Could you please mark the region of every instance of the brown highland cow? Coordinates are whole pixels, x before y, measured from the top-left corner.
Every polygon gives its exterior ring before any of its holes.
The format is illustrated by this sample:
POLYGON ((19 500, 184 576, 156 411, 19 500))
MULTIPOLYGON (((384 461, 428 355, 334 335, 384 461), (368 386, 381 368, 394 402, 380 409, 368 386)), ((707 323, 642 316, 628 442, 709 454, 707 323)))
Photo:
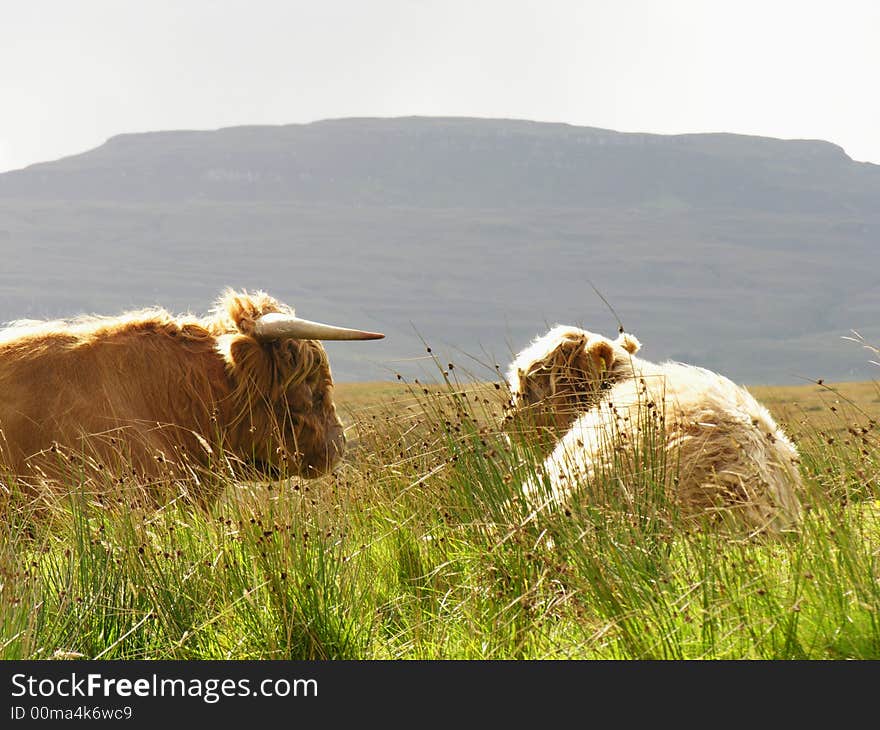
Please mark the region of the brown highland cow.
MULTIPOLYGON (((216 495, 208 485, 211 472, 245 466, 250 474, 292 474, 313 478, 330 470, 344 452, 345 439, 332 397, 333 384, 327 355, 318 340, 381 339, 382 334, 329 326, 296 318, 292 309, 264 293, 226 291, 209 317, 173 316, 161 309, 129 312, 117 317, 84 317, 73 321, 17 322, 0 333, 0 490, 9 492, 15 484, 23 494, 63 493, 78 485, 105 494, 114 485, 166 484, 184 475, 198 476, 192 497, 209 503, 216 495)), ((148 497, 160 499, 148 486, 148 497)))

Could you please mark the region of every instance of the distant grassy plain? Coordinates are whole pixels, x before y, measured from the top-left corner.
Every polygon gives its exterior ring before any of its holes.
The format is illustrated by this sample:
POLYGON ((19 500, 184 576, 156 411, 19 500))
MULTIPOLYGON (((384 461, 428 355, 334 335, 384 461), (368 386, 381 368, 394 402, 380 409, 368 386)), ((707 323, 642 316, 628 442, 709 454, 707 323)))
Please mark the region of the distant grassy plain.
POLYGON ((7 658, 368 659, 531 658, 636 659, 880 659, 880 388, 877 383, 841 383, 753 389, 793 434, 801 451, 808 508, 800 531, 776 540, 729 534, 712 523, 686 525, 656 486, 669 465, 654 452, 624 456, 604 487, 623 479, 638 497, 534 512, 517 497, 519 482, 533 473, 540 459, 523 440, 507 444, 499 430, 505 396, 503 382, 457 381, 458 370, 444 369, 438 383, 340 383, 335 396, 349 436, 349 450, 334 475, 311 481, 294 478, 260 484, 227 480, 222 500, 205 512, 178 501, 156 511, 127 509, 94 500, 73 479, 71 496, 59 503, 50 524, 33 531, 19 513, 8 514, 0 541, 0 656, 7 658))
MULTIPOLYGON (((777 418, 789 423, 802 421, 817 426, 835 428, 843 428, 846 412, 861 410, 870 417, 880 420, 880 383, 869 381, 859 382, 809 383, 802 385, 780 386, 752 386, 747 389, 769 408, 777 418)), ((410 387, 406 384, 394 381, 374 381, 376 382, 336 383, 336 400, 340 410, 356 412, 361 409, 380 405, 384 402, 407 397, 410 387)))

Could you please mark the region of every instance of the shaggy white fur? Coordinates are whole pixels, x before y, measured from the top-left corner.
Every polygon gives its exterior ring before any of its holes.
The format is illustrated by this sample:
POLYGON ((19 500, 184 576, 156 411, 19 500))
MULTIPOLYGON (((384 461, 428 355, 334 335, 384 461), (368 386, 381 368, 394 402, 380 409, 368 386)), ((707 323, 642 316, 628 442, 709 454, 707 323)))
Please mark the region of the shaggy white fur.
MULTIPOLYGON (((589 489, 597 474, 608 467, 616 450, 644 448, 645 440, 659 434, 667 458, 666 487, 685 512, 692 514, 711 512, 735 516, 756 531, 779 532, 796 526, 801 512, 799 493, 802 489, 797 449, 768 412, 749 392, 723 376, 709 370, 675 362, 654 363, 638 358, 615 342, 614 360, 605 370, 606 385, 597 400, 581 411, 543 464, 551 500, 565 500, 574 489, 589 489)), ((516 372, 529 372, 525 359, 546 360, 551 353, 539 351, 538 343, 559 347, 558 336, 539 339, 516 358, 516 372)), ((547 494, 544 483, 527 482, 523 490, 531 498, 547 494)), ((600 336, 580 330, 587 343, 600 336)), ((620 481, 618 487, 624 491, 633 487, 620 481)))

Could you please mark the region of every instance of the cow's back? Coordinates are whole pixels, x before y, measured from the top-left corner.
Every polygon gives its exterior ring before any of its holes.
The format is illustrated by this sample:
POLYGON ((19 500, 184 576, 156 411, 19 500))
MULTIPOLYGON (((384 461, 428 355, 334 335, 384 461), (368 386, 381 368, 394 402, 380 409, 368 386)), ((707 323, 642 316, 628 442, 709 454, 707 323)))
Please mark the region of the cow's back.
POLYGON ((171 320, 156 317, 88 330, 38 329, 23 332, 21 337, 0 339, 0 428, 3 432, 2 459, 7 471, 23 478, 23 483, 32 484, 41 474, 49 477, 76 476, 84 467, 111 470, 129 469, 144 474, 159 474, 174 465, 179 453, 206 454, 216 425, 216 414, 229 390, 223 363, 210 336, 197 326, 181 327, 171 320))

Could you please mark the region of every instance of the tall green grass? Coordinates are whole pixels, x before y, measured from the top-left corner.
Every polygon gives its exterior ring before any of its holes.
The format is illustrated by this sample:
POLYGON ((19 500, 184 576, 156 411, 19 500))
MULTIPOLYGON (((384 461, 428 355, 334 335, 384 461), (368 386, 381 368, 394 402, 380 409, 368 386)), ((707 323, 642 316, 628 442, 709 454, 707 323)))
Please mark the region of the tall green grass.
POLYGON ((854 405, 837 413, 844 436, 833 437, 806 423, 792 425, 802 453, 808 508, 800 531, 780 538, 741 535, 714 521, 683 520, 666 489, 678 465, 650 438, 623 451, 569 503, 538 509, 521 495, 520 484, 538 474, 543 453, 526 434, 503 434, 504 381, 458 380, 459 370, 446 366, 434 384, 410 383, 406 395, 349 413, 351 448, 334 475, 317 480, 286 479, 256 484, 220 475, 224 496, 207 510, 177 498, 157 510, 98 500, 72 479, 70 493, 36 517, 12 499, 0 528, 0 655, 4 658, 360 659, 545 658, 622 659, 819 659, 880 657, 880 522, 880 443, 877 426, 854 405))

